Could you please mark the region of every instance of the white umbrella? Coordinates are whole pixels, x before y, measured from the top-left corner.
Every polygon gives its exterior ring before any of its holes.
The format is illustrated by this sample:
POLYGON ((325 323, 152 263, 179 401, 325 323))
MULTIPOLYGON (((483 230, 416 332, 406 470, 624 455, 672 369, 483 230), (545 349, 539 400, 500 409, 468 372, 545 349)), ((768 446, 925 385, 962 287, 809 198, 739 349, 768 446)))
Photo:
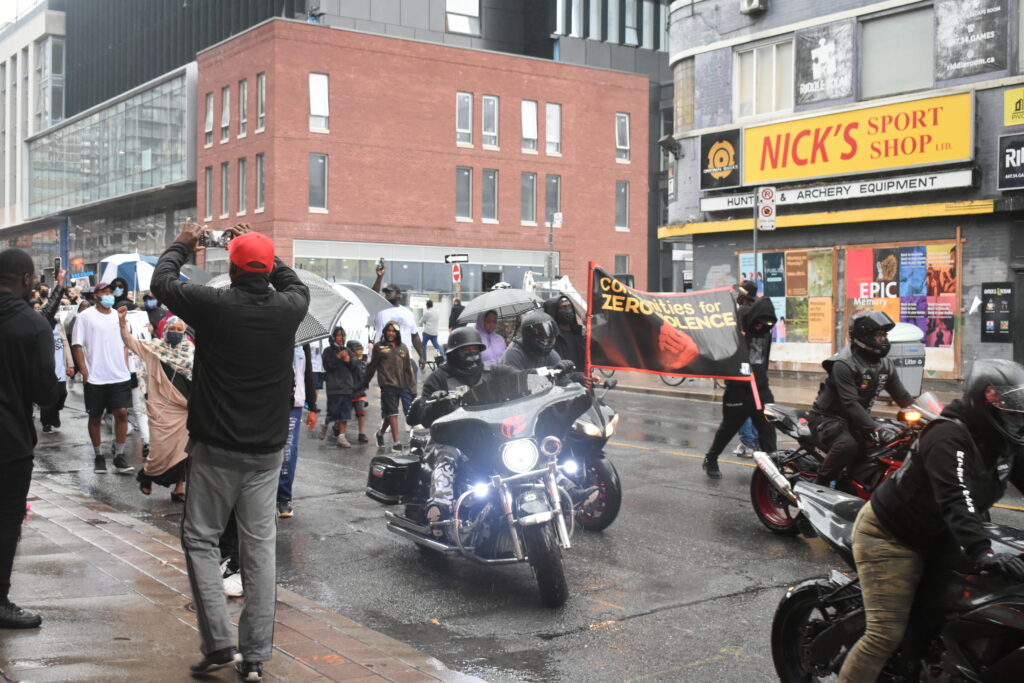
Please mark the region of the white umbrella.
POLYGON ((157 261, 156 257, 134 253, 125 253, 108 256, 100 262, 98 270, 99 274, 98 282, 110 283, 117 277, 123 278, 128 284, 131 291, 148 291, 151 286, 151 278, 157 261))

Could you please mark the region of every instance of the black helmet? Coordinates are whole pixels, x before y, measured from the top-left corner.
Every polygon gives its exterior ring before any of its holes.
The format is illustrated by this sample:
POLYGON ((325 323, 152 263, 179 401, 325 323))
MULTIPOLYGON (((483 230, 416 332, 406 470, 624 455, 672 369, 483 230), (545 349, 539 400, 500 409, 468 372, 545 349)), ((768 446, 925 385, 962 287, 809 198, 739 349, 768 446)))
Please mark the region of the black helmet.
POLYGON ((458 328, 452 332, 446 345, 446 365, 457 378, 469 386, 473 386, 478 383, 485 367, 480 352, 486 348, 477 329, 470 327, 458 328), (459 353, 459 349, 464 349, 468 347, 475 347, 479 350, 470 350, 465 353, 459 353))
POLYGON ((520 321, 520 340, 525 350, 531 354, 540 355, 547 355, 554 347, 557 335, 557 328, 551 316, 539 310, 528 312, 520 321))
POLYGON ((876 340, 875 336, 878 331, 890 331, 895 324, 888 315, 883 312, 870 310, 856 313, 852 318, 849 325, 849 338, 855 349, 861 351, 866 354, 880 359, 885 357, 891 348, 889 340, 881 341, 876 340))
POLYGON ((972 414, 980 419, 987 420, 1010 444, 1024 445, 1024 366, 1013 361, 1002 359, 978 359, 974 364, 966 382, 963 397, 965 402, 970 406, 972 414))

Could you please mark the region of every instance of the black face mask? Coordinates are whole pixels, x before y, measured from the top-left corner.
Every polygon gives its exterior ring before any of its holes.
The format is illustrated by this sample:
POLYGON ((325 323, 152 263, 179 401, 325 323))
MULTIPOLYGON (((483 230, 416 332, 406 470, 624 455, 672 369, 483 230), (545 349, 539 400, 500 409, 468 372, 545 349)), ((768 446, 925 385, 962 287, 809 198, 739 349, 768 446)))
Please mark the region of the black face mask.
POLYGON ((455 373, 459 379, 469 386, 473 386, 478 383, 482 375, 484 368, 481 354, 477 351, 463 355, 456 353, 450 355, 450 362, 455 373))
POLYGON ((563 324, 572 324, 575 320, 575 312, 571 309, 566 310, 561 310, 557 311, 556 315, 556 319, 558 323, 563 324))

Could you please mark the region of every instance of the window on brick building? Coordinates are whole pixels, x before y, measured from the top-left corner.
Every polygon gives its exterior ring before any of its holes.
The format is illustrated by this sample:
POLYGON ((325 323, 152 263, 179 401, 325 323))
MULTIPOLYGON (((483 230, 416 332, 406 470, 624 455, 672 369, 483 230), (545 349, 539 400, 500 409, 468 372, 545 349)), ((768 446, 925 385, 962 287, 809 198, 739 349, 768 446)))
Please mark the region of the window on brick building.
POLYGON ((861 25, 861 95, 864 99, 928 88, 934 83, 934 12, 932 6, 914 10, 903 12, 865 21, 861 25))
POLYGON ((498 171, 494 169, 483 169, 483 176, 482 199, 482 220, 487 221, 498 221, 498 171))
POLYGON ((328 154, 309 154, 309 200, 308 205, 310 209, 327 210, 328 176, 328 154))
POLYGON ((793 109, 793 40, 788 40, 736 52, 735 70, 739 77, 735 81, 736 118, 750 117, 773 112, 787 111, 793 109))
POLYGON ((525 224, 536 225, 536 187, 537 177, 535 173, 527 172, 521 173, 521 222, 525 224))
POLYGON ((238 215, 244 215, 247 211, 247 158, 238 158, 238 215))
POLYGON ((614 256, 615 274, 625 274, 629 273, 629 254, 617 254, 614 256))
POLYGON ((561 155, 561 105, 553 103, 546 103, 546 153, 549 155, 561 155))
POLYGON ((222 89, 221 121, 220 126, 221 134, 220 139, 222 143, 228 141, 230 137, 230 87, 227 86, 222 89))
POLYGON ((619 161, 630 161, 630 115, 627 113, 616 113, 615 122, 615 131, 616 159, 619 161))
POLYGON ((615 202, 615 225, 616 229, 625 230, 629 230, 629 181, 616 181, 615 202))
POLYGON ((457 219, 472 220, 472 168, 459 166, 455 172, 456 189, 455 204, 455 214, 457 219))
POLYGON ((221 165, 221 180, 220 184, 221 198, 221 205, 220 218, 226 218, 229 214, 229 163, 223 162, 221 165))
POLYGON ((640 44, 638 31, 639 15, 638 0, 625 0, 623 17, 624 33, 624 44, 629 45, 636 46, 640 44))
POLYGON ((309 73, 309 130, 314 131, 327 131, 329 122, 329 83, 327 74, 309 73))
POLYGON ((255 211, 263 211, 265 207, 265 167, 264 154, 260 153, 256 155, 256 182, 255 211))
POLYGON ((480 36, 480 0, 446 0, 446 32, 480 36))
POLYGON ((560 176, 548 174, 545 179, 545 226, 551 227, 554 219, 554 214, 561 212, 561 197, 560 176))
POLYGON ((266 73, 259 73, 257 76, 257 132, 265 130, 266 114, 266 73))
POLYGON ((497 148, 499 144, 499 97, 486 95, 482 99, 482 145, 497 148))
POLYGON ((205 146, 211 146, 213 141, 214 102, 213 93, 210 92, 206 94, 206 112, 204 126, 205 142, 205 146))
POLYGON ((207 166, 204 170, 204 214, 205 220, 212 220, 213 214, 212 208, 213 204, 213 172, 212 167, 207 166))
POLYGON ((456 137, 457 143, 468 144, 472 144, 472 94, 464 92, 457 92, 456 97, 456 137))
POLYGON ((523 100, 521 107, 522 129, 522 140, 521 149, 525 152, 537 152, 538 133, 537 118, 537 101, 523 100))
POLYGON ((239 130, 238 137, 243 137, 247 135, 248 115, 248 106, 247 97, 248 87, 247 80, 243 79, 238 83, 239 101, 239 130))

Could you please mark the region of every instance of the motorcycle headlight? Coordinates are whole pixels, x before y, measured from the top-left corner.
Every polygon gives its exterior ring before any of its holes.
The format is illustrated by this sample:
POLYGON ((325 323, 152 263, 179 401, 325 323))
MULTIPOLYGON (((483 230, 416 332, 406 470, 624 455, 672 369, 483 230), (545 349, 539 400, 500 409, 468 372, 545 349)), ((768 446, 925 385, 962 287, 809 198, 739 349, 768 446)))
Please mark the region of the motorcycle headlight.
POLYGON ((582 431, 586 436, 601 438, 603 435, 601 428, 588 421, 581 421, 574 422, 574 428, 579 431, 582 431))
POLYGON ((614 434, 617 428, 619 421, 619 414, 616 413, 608 423, 605 430, 605 436, 610 437, 614 434))
POLYGON ((501 454, 504 465, 513 472, 518 474, 529 471, 534 468, 539 458, 539 452, 535 443, 529 439, 522 439, 506 443, 502 449, 501 454))

